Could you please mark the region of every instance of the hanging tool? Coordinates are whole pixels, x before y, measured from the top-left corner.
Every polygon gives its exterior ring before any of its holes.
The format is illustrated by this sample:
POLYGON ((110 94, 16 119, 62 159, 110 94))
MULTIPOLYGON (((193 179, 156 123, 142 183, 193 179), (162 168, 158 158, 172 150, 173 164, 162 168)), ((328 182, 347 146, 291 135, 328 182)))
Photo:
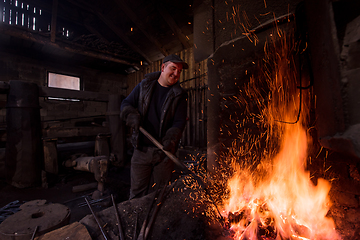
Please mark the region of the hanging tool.
POLYGON ((185 172, 192 176, 204 190, 215 207, 219 216, 220 220, 223 221, 223 218, 220 212, 215 203, 212 199, 210 194, 208 194, 205 183, 204 182, 199 176, 189 169, 187 168, 185 164, 181 162, 178 158, 169 151, 163 149, 163 145, 161 144, 150 134, 142 127, 140 125, 139 129, 152 143, 166 154, 169 158, 171 160, 185 172))

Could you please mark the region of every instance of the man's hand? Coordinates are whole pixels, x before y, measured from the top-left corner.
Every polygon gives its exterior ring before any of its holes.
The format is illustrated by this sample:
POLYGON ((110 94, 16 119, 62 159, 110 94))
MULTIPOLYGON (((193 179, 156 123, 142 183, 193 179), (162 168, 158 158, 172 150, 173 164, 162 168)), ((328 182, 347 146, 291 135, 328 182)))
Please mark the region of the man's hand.
POLYGON ((169 151, 170 152, 174 154, 175 152, 175 148, 176 144, 175 146, 176 143, 174 141, 170 140, 165 140, 163 143, 163 150, 169 151))
POLYGON ((137 111, 137 113, 129 113, 127 117, 126 118, 126 125, 130 127, 135 131, 138 132, 140 124, 140 115, 137 111))
POLYGON ((171 127, 173 128, 168 129, 163 139, 162 138, 163 146, 163 150, 169 151, 174 154, 176 150, 176 145, 178 142, 181 136, 181 131, 180 129, 176 127, 171 127))
POLYGON ((125 106, 121 112, 120 117, 122 119, 125 121, 127 126, 131 127, 134 131, 138 132, 140 124, 140 120, 141 118, 140 114, 137 109, 129 105, 130 106, 125 106))

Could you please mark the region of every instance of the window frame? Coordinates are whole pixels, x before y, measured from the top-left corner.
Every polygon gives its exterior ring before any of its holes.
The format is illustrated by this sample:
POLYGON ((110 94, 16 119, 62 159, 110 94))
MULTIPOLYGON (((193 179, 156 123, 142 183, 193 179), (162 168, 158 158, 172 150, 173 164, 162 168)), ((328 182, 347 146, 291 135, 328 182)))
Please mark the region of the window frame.
MULTIPOLYGON (((79 75, 63 73, 64 72, 51 71, 47 71, 46 76, 46 87, 51 88, 57 88, 62 89, 79 91, 83 91, 83 83, 82 79, 79 75), (49 86, 50 82, 50 76, 51 74, 60 75, 68 77, 78 78, 79 82, 79 89, 68 88, 60 87, 55 87, 49 86)), ((78 99, 70 99, 51 97, 47 97, 48 100, 52 100, 69 101, 81 101, 78 99)))

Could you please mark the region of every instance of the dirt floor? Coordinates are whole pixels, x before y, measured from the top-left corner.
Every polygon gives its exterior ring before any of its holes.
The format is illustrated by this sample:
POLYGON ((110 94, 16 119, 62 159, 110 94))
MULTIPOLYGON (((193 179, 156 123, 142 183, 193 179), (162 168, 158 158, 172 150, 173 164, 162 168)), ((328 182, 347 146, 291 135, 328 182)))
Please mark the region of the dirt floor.
MULTIPOLYGON (((0 178, 0 209, 7 205, 12 203, 15 208, 10 208, 15 212, 20 205, 31 200, 45 199, 49 203, 59 203, 65 205, 71 210, 70 223, 81 220, 82 218, 91 213, 85 201, 84 196, 89 196, 91 201, 91 196, 95 189, 90 189, 86 191, 78 192, 73 192, 73 187, 76 186, 96 182, 93 174, 88 172, 76 171, 71 169, 70 168, 57 176, 48 176, 47 181, 49 187, 45 188, 40 186, 36 187, 20 189, 6 183, 5 179, 0 178)), ((110 197, 109 197, 112 193, 117 204, 128 199, 130 184, 130 173, 129 166, 121 169, 113 167, 109 170, 108 177, 108 181, 105 186, 106 192, 105 190, 104 200, 92 205, 93 210, 96 212, 109 207, 112 203, 110 197)), ((0 211, 0 223, 11 213, 0 211)))
MULTIPOLYGON (((19 207, 25 203, 29 203, 34 200, 45 200, 49 203, 58 203, 64 205, 70 209, 70 213, 69 224, 79 222, 85 218, 91 217, 92 214, 85 200, 86 196, 90 202, 91 197, 96 188, 91 189, 79 192, 74 192, 73 187, 96 182, 95 178, 93 173, 75 170, 72 168, 67 168, 60 166, 58 175, 46 174, 46 181, 40 186, 25 188, 17 188, 7 183, 5 179, 4 162, 0 162, 0 188, 0 225, 8 217, 19 211, 19 207)), ((112 202, 110 196, 113 195, 117 204, 126 203, 129 197, 130 183, 130 161, 128 161, 126 166, 121 168, 110 165, 108 169, 105 186, 105 192, 102 201, 91 204, 93 211, 97 213, 107 209, 112 206, 112 202)), ((181 153, 181 159, 193 161, 193 157, 188 157, 189 153, 181 153)), ((180 176, 181 171, 175 168, 173 176, 174 180, 180 176)), ((66 157, 74 153, 71 152, 66 154, 66 157)), ((67 158, 61 157, 62 161, 67 158)))

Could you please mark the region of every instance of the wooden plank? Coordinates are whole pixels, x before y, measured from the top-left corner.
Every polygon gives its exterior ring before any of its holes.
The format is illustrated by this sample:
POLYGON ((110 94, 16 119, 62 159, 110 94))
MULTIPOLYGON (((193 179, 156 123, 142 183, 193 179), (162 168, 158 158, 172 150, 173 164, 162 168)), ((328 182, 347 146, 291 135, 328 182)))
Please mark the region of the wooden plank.
POLYGON ((49 87, 39 87, 39 96, 42 97, 55 97, 60 98, 71 99, 86 100, 91 101, 108 102, 109 96, 108 94, 99 93, 99 92, 82 91, 66 89, 49 87))
POLYGON ((59 0, 53 0, 52 10, 51 27, 51 42, 55 42, 56 36, 57 15, 58 1, 59 0))
POLYGON ((109 61, 127 65, 132 66, 140 66, 139 63, 130 62, 120 58, 123 57, 116 54, 111 54, 103 52, 99 50, 95 51, 87 47, 85 47, 79 44, 62 42, 58 41, 55 43, 51 42, 49 38, 43 34, 39 32, 33 32, 21 27, 14 26, 5 24, 0 24, 0 32, 5 35, 8 35, 13 37, 27 40, 44 45, 46 47, 53 48, 57 50, 64 51, 81 55, 109 61))
POLYGON ((92 239, 89 233, 84 225, 78 222, 74 222, 71 224, 45 234, 39 237, 36 237, 35 240, 51 240, 55 239, 60 240, 77 240, 81 239, 82 240, 90 240, 92 239))
POLYGON ((95 136, 100 133, 108 133, 110 132, 108 128, 106 127, 79 127, 77 128, 67 128, 47 129, 43 129, 42 133, 44 138, 55 138, 66 137, 87 136, 95 136))

